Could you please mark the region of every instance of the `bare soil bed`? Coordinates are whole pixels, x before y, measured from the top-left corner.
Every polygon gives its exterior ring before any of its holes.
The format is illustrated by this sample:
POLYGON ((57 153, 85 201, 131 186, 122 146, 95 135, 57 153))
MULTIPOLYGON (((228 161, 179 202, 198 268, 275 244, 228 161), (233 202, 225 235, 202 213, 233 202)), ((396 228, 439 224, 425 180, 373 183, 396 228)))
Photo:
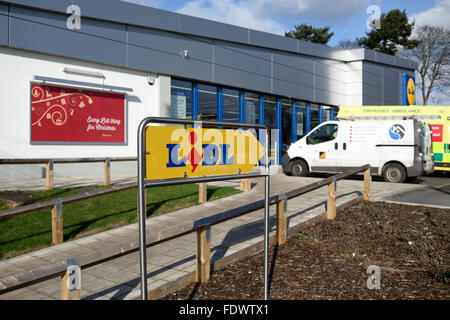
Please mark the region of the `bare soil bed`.
MULTIPOLYGON (((336 219, 332 221, 322 221, 289 238, 285 245, 270 247, 269 268, 269 299, 296 300, 357 299, 450 299, 450 209, 444 209, 360 201, 348 207, 338 211, 336 219), (366 271, 370 265, 379 266, 381 273, 381 289, 368 289, 367 280, 370 275, 366 271)), ((229 299, 246 300, 263 299, 264 285, 263 252, 236 262, 212 274, 208 282, 200 285, 192 284, 181 290, 166 296, 163 300, 191 299, 198 300, 224 300, 229 299)))

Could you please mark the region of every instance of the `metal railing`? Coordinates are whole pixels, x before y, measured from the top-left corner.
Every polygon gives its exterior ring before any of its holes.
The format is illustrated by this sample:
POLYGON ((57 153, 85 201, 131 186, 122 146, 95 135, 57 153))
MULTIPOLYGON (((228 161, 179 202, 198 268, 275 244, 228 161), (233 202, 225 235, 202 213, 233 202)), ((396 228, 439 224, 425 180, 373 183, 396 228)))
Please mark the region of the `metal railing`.
MULTIPOLYGON (((81 270, 139 251, 140 247, 138 239, 132 242, 116 245, 80 256, 76 261, 72 259, 37 268, 0 279, 0 295, 57 277, 62 277, 62 299, 80 299, 80 288, 71 288, 68 284, 73 282, 67 280, 71 277, 77 277, 72 271, 75 264, 81 270)), ((212 226, 266 207, 264 198, 233 209, 224 211, 203 219, 172 227, 162 230, 156 230, 149 235, 146 244, 146 248, 183 236, 190 233, 197 232, 197 249, 195 282, 206 282, 210 277, 209 268, 211 263, 210 254, 210 238, 205 235, 211 231, 212 226)), ((370 165, 365 165, 358 168, 349 170, 282 194, 274 195, 269 198, 269 205, 277 205, 276 216, 276 244, 281 245, 286 242, 287 234, 287 220, 285 208, 286 201, 328 185, 326 219, 334 219, 336 215, 336 196, 335 185, 337 181, 364 171, 364 185, 363 200, 370 200, 371 184, 370 165)))

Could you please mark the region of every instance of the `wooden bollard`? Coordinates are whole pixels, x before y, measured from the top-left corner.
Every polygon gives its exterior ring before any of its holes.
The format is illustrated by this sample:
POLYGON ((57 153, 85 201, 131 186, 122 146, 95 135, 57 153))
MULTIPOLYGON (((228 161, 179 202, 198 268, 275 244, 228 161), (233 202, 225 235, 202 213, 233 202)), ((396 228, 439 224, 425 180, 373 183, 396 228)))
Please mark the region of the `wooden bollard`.
POLYGON ((210 258, 211 236, 211 226, 207 226, 197 231, 197 247, 196 266, 196 270, 197 274, 196 278, 197 282, 201 283, 205 283, 209 279, 210 273, 210 264, 211 256, 210 258))
POLYGON ((110 185, 110 159, 108 158, 107 157, 104 163, 104 185, 106 186, 110 185))
POLYGON ((203 203, 207 202, 207 186, 206 182, 203 182, 198 184, 199 188, 199 203, 203 203))
POLYGON ((49 159, 48 163, 47 161, 46 172, 46 189, 49 190, 53 189, 54 185, 54 161, 51 159, 49 159))
POLYGON ((336 216, 336 180, 334 180, 329 184, 328 185, 328 189, 327 208, 327 219, 333 220, 336 216))
POLYGON ((246 191, 250 191, 251 189, 251 179, 249 178, 245 178, 247 179, 240 179, 240 190, 246 192, 246 191))
POLYGON ((276 210, 276 232, 277 244, 282 246, 285 242, 286 244, 287 234, 287 221, 286 212, 287 198, 284 196, 282 200, 277 203, 276 210))
POLYGON ((65 274, 62 276, 61 283, 61 300, 80 300, 81 294, 81 270, 76 260, 72 259, 66 261, 68 267, 65 274))
POLYGON ((364 171, 364 190, 363 199, 369 201, 371 200, 371 179, 370 168, 369 168, 364 171))
POLYGON ((60 200, 61 199, 56 199, 52 209, 52 245, 57 245, 63 243, 63 223, 62 208, 62 204, 60 200))

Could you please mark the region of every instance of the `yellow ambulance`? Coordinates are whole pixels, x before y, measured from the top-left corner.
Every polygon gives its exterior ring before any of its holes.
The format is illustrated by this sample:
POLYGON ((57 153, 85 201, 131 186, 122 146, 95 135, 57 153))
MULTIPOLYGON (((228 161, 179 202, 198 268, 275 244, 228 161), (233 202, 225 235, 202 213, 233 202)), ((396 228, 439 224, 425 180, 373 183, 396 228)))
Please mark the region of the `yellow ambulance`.
POLYGON ((432 150, 434 154, 434 170, 450 171, 450 106, 340 106, 337 118, 340 120, 372 120, 405 119, 417 119, 425 122, 429 124, 433 133, 432 142, 432 150))

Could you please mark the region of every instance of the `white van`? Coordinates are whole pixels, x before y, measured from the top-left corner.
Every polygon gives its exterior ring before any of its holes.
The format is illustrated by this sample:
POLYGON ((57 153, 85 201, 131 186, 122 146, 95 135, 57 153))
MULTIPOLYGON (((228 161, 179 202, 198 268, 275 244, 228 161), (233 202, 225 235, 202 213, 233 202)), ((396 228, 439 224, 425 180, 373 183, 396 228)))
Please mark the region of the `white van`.
POLYGON ((424 122, 416 120, 392 120, 378 121, 329 121, 322 123, 301 139, 291 145, 282 159, 283 172, 297 176, 305 176, 310 172, 339 172, 367 164, 371 166, 371 175, 381 175, 385 181, 398 183, 402 182, 408 177, 414 177, 433 173, 432 135, 430 126, 424 122))

